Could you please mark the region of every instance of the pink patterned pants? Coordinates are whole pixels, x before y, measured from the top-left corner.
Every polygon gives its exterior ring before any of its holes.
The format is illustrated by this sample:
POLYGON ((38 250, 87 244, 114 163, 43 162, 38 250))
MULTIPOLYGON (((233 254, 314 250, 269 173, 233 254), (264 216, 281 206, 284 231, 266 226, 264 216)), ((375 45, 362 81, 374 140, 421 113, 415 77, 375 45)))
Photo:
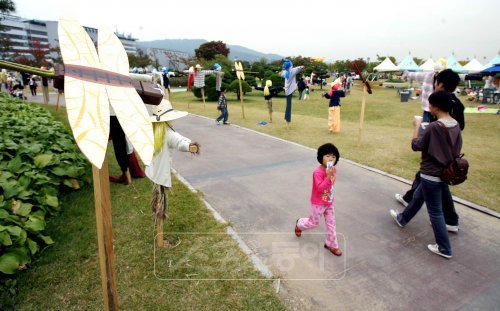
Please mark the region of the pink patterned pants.
POLYGON ((325 218, 326 230, 326 239, 325 243, 328 247, 332 247, 337 248, 339 247, 336 235, 336 221, 334 213, 334 205, 321 205, 311 204, 308 218, 300 218, 297 223, 299 230, 307 230, 312 229, 318 226, 322 214, 325 218))

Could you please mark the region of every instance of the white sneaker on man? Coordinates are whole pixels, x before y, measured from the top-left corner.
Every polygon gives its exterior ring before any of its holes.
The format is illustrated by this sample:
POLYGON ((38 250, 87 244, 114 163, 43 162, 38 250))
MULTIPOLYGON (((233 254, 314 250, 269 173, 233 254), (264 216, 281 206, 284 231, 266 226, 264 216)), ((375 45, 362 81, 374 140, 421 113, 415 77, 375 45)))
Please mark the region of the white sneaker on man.
POLYGON ((447 231, 449 232, 458 233, 459 229, 458 225, 454 226, 455 225, 448 225, 446 224, 447 231))
POLYGON ((404 200, 402 195, 398 193, 396 193, 395 196, 396 200, 401 203, 404 207, 407 207, 408 205, 408 203, 404 200))
POLYGON ((449 259, 453 257, 450 255, 443 254, 439 249, 439 248, 438 244, 429 244, 428 247, 429 250, 434 253, 447 259, 449 259))

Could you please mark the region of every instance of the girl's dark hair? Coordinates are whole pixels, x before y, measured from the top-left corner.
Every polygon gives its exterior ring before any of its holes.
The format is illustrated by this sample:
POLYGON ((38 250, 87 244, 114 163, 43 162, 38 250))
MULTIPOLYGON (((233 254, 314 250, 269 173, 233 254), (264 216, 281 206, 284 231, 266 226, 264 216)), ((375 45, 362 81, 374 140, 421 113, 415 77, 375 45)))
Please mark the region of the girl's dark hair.
POLYGON ((339 152, 336 146, 330 143, 326 143, 326 144, 320 146, 317 151, 317 159, 320 164, 323 164, 323 156, 329 154, 333 154, 336 158, 334 165, 336 165, 339 160, 340 156, 339 152))
POLYGON ((430 104, 435 107, 436 107, 444 112, 450 112, 452 109, 454 105, 451 95, 448 92, 444 91, 439 91, 431 94, 428 99, 430 104))

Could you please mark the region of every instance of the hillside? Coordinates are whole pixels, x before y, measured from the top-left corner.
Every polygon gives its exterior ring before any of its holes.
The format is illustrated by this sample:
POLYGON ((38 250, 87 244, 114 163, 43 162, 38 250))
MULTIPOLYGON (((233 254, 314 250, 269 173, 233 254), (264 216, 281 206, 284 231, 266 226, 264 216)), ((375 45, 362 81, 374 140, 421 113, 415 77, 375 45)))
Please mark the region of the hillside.
MULTIPOLYGON (((186 53, 190 56, 194 56, 194 50, 198 48, 202 44, 209 41, 202 39, 163 39, 165 40, 141 41, 137 41, 136 44, 137 48, 145 49, 146 48, 160 48, 174 51, 178 51, 186 53)), ((262 58, 265 58, 270 61, 281 59, 285 57, 276 54, 264 53, 253 50, 242 46, 226 44, 230 51, 229 58, 232 60, 236 58, 240 60, 250 61, 251 62, 256 61, 262 58)))

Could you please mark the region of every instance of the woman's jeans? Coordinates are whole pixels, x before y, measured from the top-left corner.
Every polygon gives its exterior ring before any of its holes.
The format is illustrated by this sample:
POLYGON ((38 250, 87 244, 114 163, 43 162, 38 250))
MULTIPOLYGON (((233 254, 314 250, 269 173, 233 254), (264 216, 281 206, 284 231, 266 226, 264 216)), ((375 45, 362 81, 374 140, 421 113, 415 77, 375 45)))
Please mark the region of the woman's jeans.
POLYGON ((444 195, 447 199, 452 200, 448 185, 443 182, 434 182, 421 177, 420 184, 415 191, 413 198, 403 212, 398 217, 400 224, 404 226, 415 216, 422 206, 424 202, 426 203, 436 242, 439 246, 439 251, 446 255, 452 255, 451 246, 443 214, 442 203, 444 195))

